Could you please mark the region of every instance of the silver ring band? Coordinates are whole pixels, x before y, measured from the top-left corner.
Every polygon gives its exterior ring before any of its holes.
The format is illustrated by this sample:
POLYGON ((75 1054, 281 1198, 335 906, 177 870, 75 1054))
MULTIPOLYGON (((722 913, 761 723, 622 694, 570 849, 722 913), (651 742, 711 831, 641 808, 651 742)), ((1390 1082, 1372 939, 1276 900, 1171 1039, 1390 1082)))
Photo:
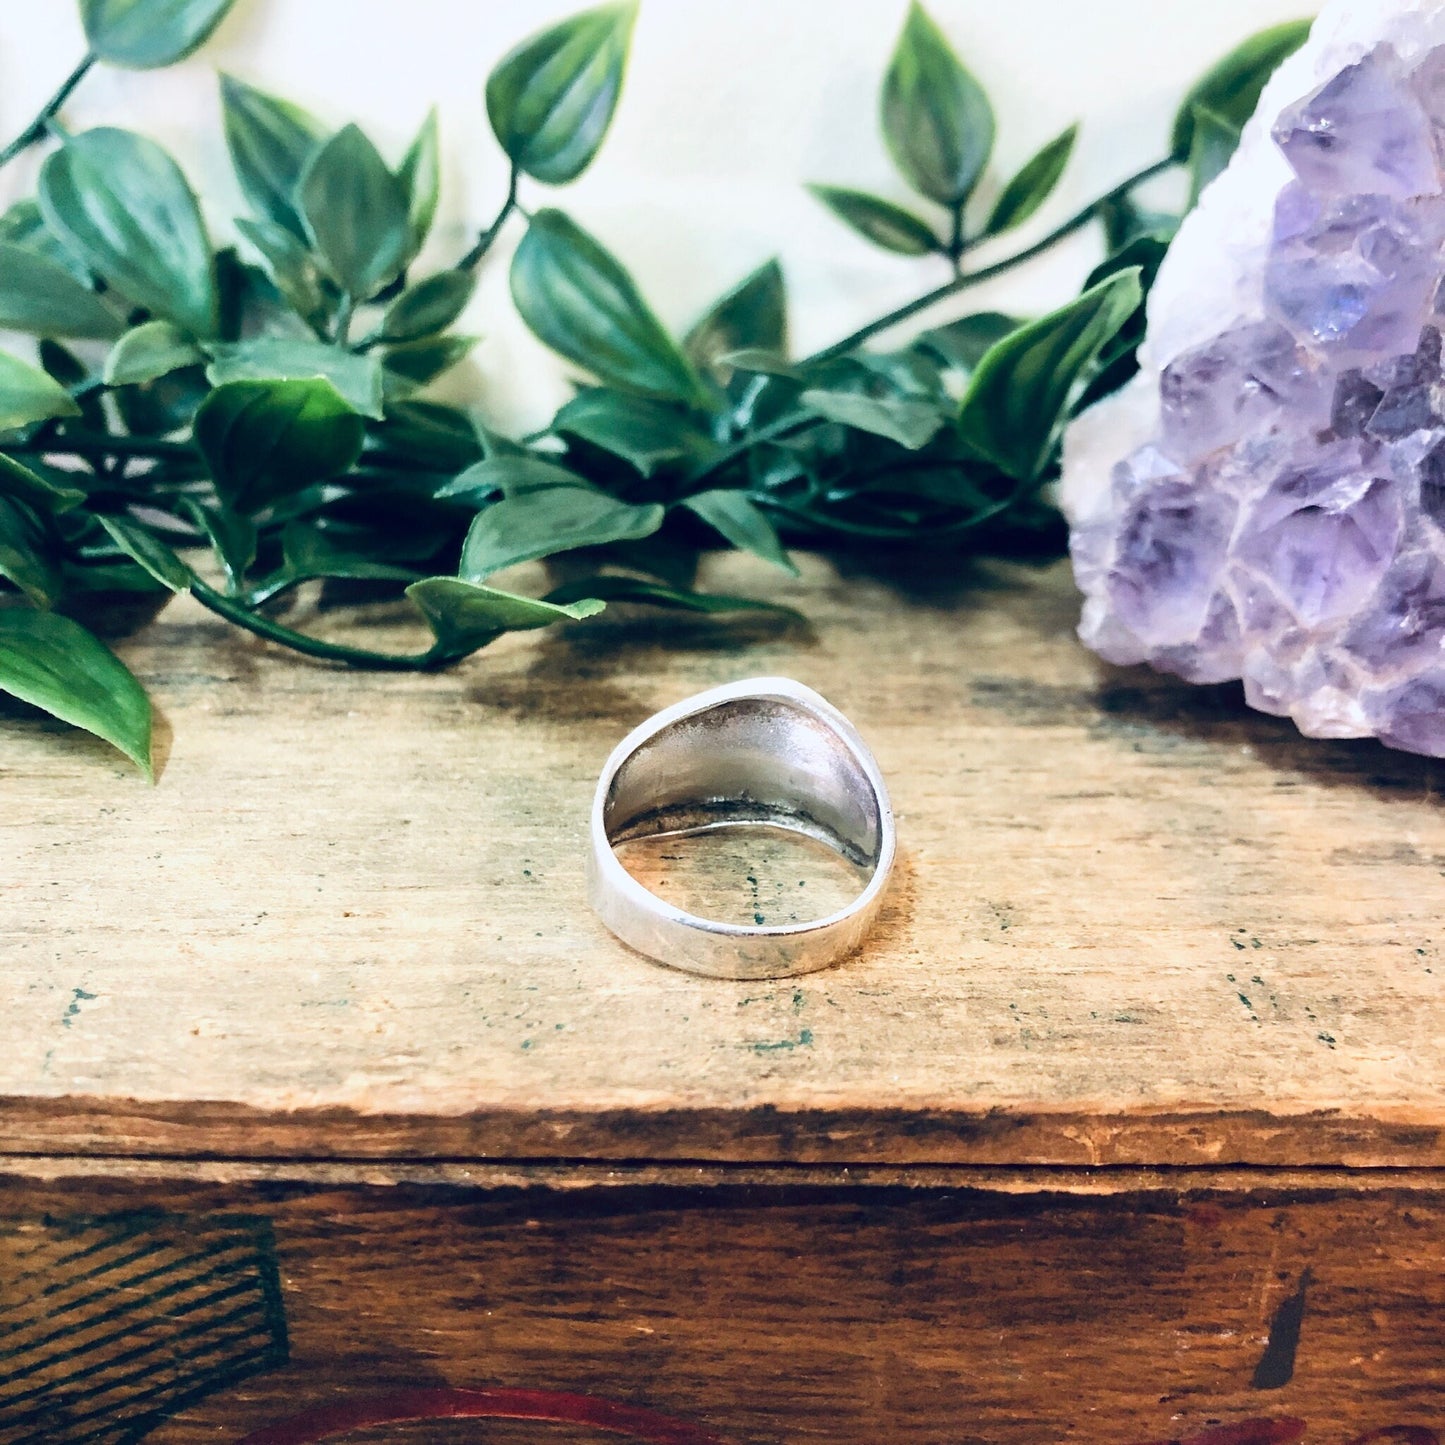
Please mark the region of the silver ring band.
POLYGON ((690 972, 726 978, 778 978, 818 970, 857 950, 877 912, 896 855, 895 828, 887 790, 873 756, 851 722, 815 692, 787 678, 759 678, 714 688, 663 710, 628 735, 611 754, 600 776, 591 815, 589 889, 592 906, 614 934, 647 957, 690 972), (749 926, 713 920, 684 911, 654 894, 629 873, 613 850, 616 844, 643 837, 697 833, 740 823, 766 823, 817 838, 870 872, 865 887, 846 907, 823 918, 790 924, 749 926))

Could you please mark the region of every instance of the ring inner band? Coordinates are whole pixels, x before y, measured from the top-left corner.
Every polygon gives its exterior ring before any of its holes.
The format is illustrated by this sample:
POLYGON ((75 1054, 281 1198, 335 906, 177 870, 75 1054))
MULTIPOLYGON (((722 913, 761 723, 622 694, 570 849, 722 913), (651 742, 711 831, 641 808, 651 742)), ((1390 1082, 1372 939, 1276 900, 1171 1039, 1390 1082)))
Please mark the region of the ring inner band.
POLYGON ((618 768, 605 798, 603 818, 608 841, 613 845, 645 837, 692 834, 737 825, 765 823, 817 838, 860 867, 876 869, 882 851, 882 821, 879 798, 850 748, 824 721, 782 699, 753 697, 723 702, 681 719, 645 741, 618 768))

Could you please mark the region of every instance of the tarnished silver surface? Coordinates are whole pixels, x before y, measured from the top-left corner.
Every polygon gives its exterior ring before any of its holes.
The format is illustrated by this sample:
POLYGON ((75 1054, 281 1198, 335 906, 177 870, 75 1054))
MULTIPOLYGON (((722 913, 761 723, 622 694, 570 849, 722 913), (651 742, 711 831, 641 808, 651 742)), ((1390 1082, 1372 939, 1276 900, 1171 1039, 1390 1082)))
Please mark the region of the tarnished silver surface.
POLYGON ((857 949, 877 911, 895 856, 894 822, 885 784, 869 749, 850 722, 816 692, 788 678, 755 678, 711 689, 661 711, 627 736, 611 755, 600 777, 591 816, 589 890, 593 908, 616 935, 647 957, 691 972, 729 978, 767 978, 800 974, 823 968, 857 949), (816 921, 751 926, 708 919, 678 908, 649 891, 625 869, 613 845, 639 837, 693 833, 742 823, 767 823, 819 839, 870 872, 867 884, 848 906, 816 921))

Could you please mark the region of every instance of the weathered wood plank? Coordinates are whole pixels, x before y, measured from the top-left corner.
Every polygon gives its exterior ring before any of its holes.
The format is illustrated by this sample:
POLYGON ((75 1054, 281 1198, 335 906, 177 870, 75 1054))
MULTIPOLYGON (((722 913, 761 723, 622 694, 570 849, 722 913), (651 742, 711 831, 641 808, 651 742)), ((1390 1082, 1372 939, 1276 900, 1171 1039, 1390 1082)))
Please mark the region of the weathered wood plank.
MULTIPOLYGON (((149 1438, 157 1445, 232 1440, 319 1408, 333 1412, 402 1392, 524 1391, 566 1419, 576 1392, 668 1422, 674 1444, 818 1445, 1028 1445, 1061 1439, 1115 1445, 1203 1436, 1209 1445, 1263 1445, 1305 1437, 1308 1445, 1341 1445, 1389 1425, 1414 1427, 1397 1445, 1437 1445, 1445 1420, 1445 1192, 1258 1189, 1236 1194, 1158 1190, 1107 1199, 934 1190, 754 1188, 454 1189, 86 1185, 0 1189, 0 1296, 17 1350, 0 1373, 0 1440, 20 1439, 39 1400, 54 1445, 81 1440, 102 1403, 113 1430, 135 1417, 134 1394, 165 1411, 149 1438)), ((592 1430, 487 1423, 487 1441, 597 1441, 592 1430)), ((478 1439, 478 1426, 435 1422, 413 1433, 439 1445, 478 1439)), ((380 1430, 344 1435, 347 1442, 403 1438, 380 1430)))
POLYGON ((260 1108, 203 1100, 136 1101, 74 1096, 61 1099, 6 1099, 0 1106, 0 1156, 60 1151, 90 1157, 148 1156, 176 1160, 250 1158, 353 1161, 615 1160, 734 1161, 850 1165, 857 1164, 1110 1167, 1164 1164, 1187 1166, 1338 1166, 1362 1169, 1437 1166, 1445 1145, 1445 1130, 1431 1124, 1372 1119, 1347 1108, 1298 1116, 1237 1103, 1177 1111, 1087 1105, 1078 1111, 1046 1108, 908 1107, 864 1111, 837 1104, 795 1109, 760 1104, 737 1108, 662 1108, 643 1104, 602 1109, 531 1109, 516 1103, 461 1114, 260 1108))
MULTIPOLYGON (((881 581, 808 562, 805 581, 778 588, 814 617, 811 632, 679 622, 664 649, 651 622, 617 616, 548 637, 508 640, 458 673, 433 677, 352 675, 275 655, 180 603, 122 650, 157 696, 169 738, 160 786, 149 790, 101 748, 17 711, 0 731, 0 959, 0 1148, 13 1152, 392 1158, 562 1157, 859 1161, 1434 1165, 1445 1163, 1445 1003, 1438 960, 1445 849, 1437 764, 1363 743, 1305 742, 1283 723, 1246 713, 1234 693, 1101 668, 1071 638, 1075 602, 1065 573, 994 567, 881 581), (773 987, 694 979, 650 965, 617 946, 586 910, 582 882, 583 829, 595 771, 623 730, 696 688, 761 671, 795 674, 847 710, 874 745, 895 794, 905 861, 887 916, 863 955, 827 973, 773 987)), ((773 585, 739 561, 710 579, 723 586, 773 585)))
POLYGON ((327 1188, 407 1186, 492 1191, 524 1188, 549 1190, 679 1188, 861 1189, 979 1191, 991 1194, 1107 1197, 1209 1193, 1245 1194, 1438 1194, 1445 1186, 1445 1177, 1436 1169, 1141 1167, 1082 1168, 892 1164, 864 1166, 736 1163, 603 1162, 566 1160, 479 1162, 377 1160, 213 1159, 8 1155, 0 1168, 0 1185, 19 1198, 25 1188, 82 1187, 96 1194, 112 1186, 160 1185, 173 1189, 195 1186, 318 1186, 327 1188))

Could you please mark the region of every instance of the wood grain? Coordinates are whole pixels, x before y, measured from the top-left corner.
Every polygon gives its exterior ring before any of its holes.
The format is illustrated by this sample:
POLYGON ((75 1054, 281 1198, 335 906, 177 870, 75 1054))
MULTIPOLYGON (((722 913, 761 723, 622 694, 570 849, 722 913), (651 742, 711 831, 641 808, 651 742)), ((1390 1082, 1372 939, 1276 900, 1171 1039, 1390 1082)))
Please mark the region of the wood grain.
MULTIPOLYGON (((1340 1445, 1390 1425, 1445 1433, 1445 1190, 1353 1193, 1265 1186, 1229 1194, 1150 1189, 1103 1199, 939 1189, 721 1187, 565 1189, 326 1188, 279 1183, 221 1187, 79 1181, 0 1190, 0 1214, 51 1230, 97 1211, 175 1240, 223 1210, 232 1230, 249 1215, 274 1243, 290 1361, 231 1383, 157 1424, 150 1445, 234 1441, 308 1411, 348 1407, 395 1392, 474 1390, 579 1393, 690 1426, 683 1443, 719 1436, 730 1444, 1032 1445, 1051 1440, 1120 1445, 1191 1437, 1250 1420, 1305 1421, 1307 1445, 1340 1445), (1272 1389, 1256 1385, 1261 1360, 1288 1347, 1287 1369, 1272 1389), (1280 1312, 1309 1271, 1303 1311, 1283 1337, 1280 1312)), ((601 1444, 595 1431, 497 1422, 347 1433, 347 1445, 398 1441, 601 1444)), ((1254 1445, 1299 1438, 1298 1434, 1215 1434, 1210 1445, 1254 1445)), ((6 1245, 24 1235, 0 1229, 0 1292, 15 1273, 6 1245)), ((90 1358, 89 1387, 105 1385, 103 1339, 90 1358)), ((74 1368, 88 1362, 78 1333, 74 1368)))
MULTIPOLYGON (((1072 638, 1076 602, 1064 570, 899 566, 899 576, 845 575, 811 559, 795 585, 729 560, 709 580, 720 587, 767 589, 811 615, 810 630, 675 622, 663 647, 654 621, 618 613, 550 635, 506 640, 458 672, 432 677, 347 674, 273 653, 180 602, 120 649, 158 699, 166 742, 159 786, 149 789, 101 745, 12 707, 0 732, 0 960, 0 1149, 13 1153, 317 1159, 643 1159, 967 1164, 1445 1165, 1445 1012, 1439 942, 1445 851, 1438 764, 1362 743, 1313 742, 1244 709, 1236 693, 1101 667, 1072 638), (905 861, 886 916, 864 954, 820 976, 763 986, 691 978, 647 964, 612 941, 584 906, 584 822, 596 771, 618 736, 653 710, 708 684, 762 672, 796 675, 849 712, 873 745, 893 789, 905 861)), ((401 640, 401 624, 387 610, 354 625, 379 642, 401 640)), ((297 620, 342 635, 334 615, 297 620)))

